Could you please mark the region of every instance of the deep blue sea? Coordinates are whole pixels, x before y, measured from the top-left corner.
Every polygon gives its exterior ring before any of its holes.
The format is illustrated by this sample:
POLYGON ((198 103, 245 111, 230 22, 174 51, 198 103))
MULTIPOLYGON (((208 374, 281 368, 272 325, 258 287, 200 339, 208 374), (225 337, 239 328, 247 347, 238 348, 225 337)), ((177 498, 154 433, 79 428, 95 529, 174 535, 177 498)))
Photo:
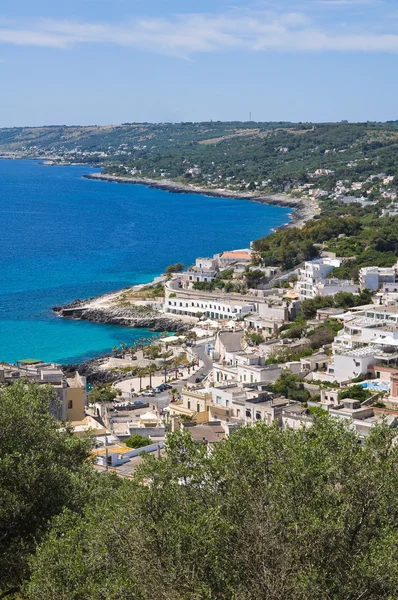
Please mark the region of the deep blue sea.
POLYGON ((150 332, 141 329, 137 330, 61 319, 50 312, 52 306, 67 303, 77 298, 87 298, 130 285, 147 282, 162 273, 167 265, 179 261, 189 266, 197 256, 207 256, 223 250, 247 247, 250 241, 268 233, 274 228, 288 221, 289 209, 232 199, 212 198, 197 194, 175 194, 138 185, 125 185, 84 179, 82 175, 93 170, 88 167, 46 167, 34 161, 0 160, 0 360, 9 362, 28 357, 64 363, 81 361, 104 353, 122 341, 129 343, 150 332))

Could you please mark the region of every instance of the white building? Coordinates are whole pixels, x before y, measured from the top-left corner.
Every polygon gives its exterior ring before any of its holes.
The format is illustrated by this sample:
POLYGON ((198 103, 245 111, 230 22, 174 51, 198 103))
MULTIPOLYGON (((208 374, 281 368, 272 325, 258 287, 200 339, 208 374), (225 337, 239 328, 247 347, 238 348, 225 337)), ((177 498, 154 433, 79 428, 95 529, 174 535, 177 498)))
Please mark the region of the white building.
POLYGON ((276 381, 280 375, 282 368, 277 365, 265 365, 265 357, 257 354, 240 352, 234 354, 233 362, 221 361, 213 363, 212 379, 215 384, 223 382, 238 382, 243 385, 258 384, 276 381))
POLYGON ((200 313, 205 315, 212 319, 226 320, 227 319, 236 319, 255 312, 256 308, 254 304, 248 302, 235 300, 229 300, 226 298, 221 298, 187 294, 185 296, 183 292, 174 292, 176 293, 166 294, 164 306, 164 313, 170 314, 194 317, 200 313))
POLYGON ((306 261, 302 270, 301 268, 297 286, 297 290, 301 300, 312 298, 318 295, 318 288, 319 284, 324 283, 333 269, 338 267, 342 264, 340 259, 326 258, 321 258, 310 261, 306 261))
POLYGON ((363 291, 363 289, 367 289, 377 291, 382 284, 387 283, 392 283, 396 282, 397 275, 396 270, 396 265, 390 268, 380 267, 375 266, 373 267, 364 267, 360 269, 359 274, 360 287, 363 291))
POLYGON ((334 360, 327 365, 327 369, 325 373, 315 372, 313 379, 316 380, 328 382, 346 383, 350 382, 357 377, 361 375, 366 375, 369 367, 375 363, 375 353, 369 347, 362 347, 354 350, 342 351, 334 355, 334 360))

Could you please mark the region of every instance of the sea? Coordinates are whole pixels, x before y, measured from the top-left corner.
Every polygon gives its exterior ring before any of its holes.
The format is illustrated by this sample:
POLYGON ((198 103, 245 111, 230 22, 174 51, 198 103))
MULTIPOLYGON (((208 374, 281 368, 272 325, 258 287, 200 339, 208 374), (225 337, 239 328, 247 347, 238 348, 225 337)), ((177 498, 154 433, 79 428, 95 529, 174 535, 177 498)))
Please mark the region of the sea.
POLYGON ((209 256, 224 250, 248 247, 251 241, 288 222, 291 209, 236 199, 216 198, 195 194, 173 193, 140 185, 110 183, 82 178, 85 174, 99 171, 86 166, 45 166, 36 161, 22 160, 0 160, 0 361, 11 362, 26 358, 58 362, 62 364, 76 363, 105 354, 120 342, 132 343, 138 338, 151 336, 151 331, 62 319, 52 312, 52 306, 92 297, 131 285, 150 282, 162 273, 168 265, 179 261, 189 267, 198 256, 209 256))

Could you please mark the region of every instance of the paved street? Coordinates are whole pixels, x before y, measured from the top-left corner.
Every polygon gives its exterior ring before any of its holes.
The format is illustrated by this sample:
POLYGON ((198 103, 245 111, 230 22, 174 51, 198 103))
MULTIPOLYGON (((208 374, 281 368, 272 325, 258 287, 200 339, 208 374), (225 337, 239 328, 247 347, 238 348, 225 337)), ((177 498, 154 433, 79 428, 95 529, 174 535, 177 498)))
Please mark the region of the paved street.
POLYGON ((202 343, 198 344, 192 348, 194 352, 198 357, 201 361, 203 366, 193 375, 186 380, 190 383, 194 383, 196 378, 202 375, 206 376, 211 370, 213 366, 213 362, 208 356, 205 349, 206 343, 202 343))

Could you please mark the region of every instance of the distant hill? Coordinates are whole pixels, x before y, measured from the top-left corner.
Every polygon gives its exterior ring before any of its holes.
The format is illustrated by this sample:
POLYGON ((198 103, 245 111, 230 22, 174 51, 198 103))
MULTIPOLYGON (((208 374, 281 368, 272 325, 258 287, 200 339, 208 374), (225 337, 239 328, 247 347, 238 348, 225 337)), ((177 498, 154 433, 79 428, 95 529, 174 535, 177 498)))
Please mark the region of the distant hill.
POLYGON ((283 191, 308 181, 308 175, 321 168, 331 177, 322 177, 322 184, 331 186, 338 179, 353 179, 381 171, 398 176, 398 121, 383 123, 328 123, 242 122, 164 123, 134 123, 119 125, 79 127, 57 126, 0 129, 0 155, 46 159, 60 162, 97 164, 104 167, 106 172, 127 176, 138 174, 144 177, 191 180, 200 185, 223 185, 236 189, 268 187, 273 191, 283 191))

